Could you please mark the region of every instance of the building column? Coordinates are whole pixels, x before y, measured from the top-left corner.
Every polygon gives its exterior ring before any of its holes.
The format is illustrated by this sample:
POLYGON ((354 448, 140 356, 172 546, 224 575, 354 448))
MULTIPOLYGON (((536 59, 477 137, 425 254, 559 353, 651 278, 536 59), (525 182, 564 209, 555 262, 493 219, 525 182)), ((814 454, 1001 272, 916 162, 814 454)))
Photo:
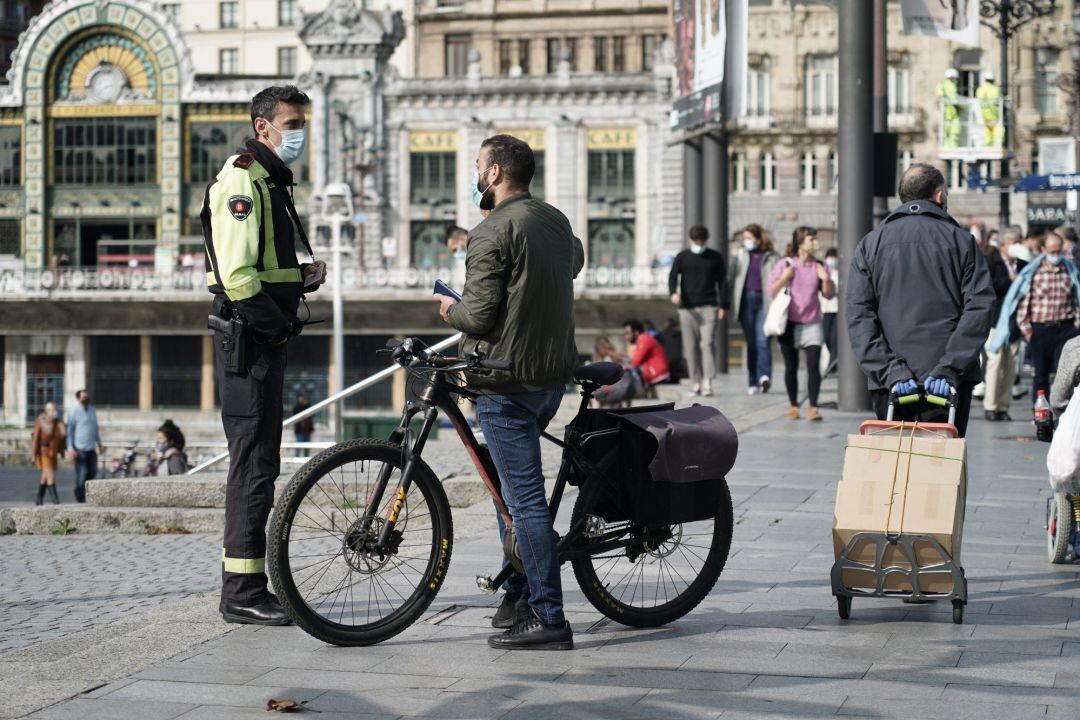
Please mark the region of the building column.
MULTIPOLYGON (((718 133, 704 135, 701 140, 702 184, 703 207, 701 211, 704 223, 710 234, 709 245, 727 259, 729 255, 728 228, 728 191, 727 142, 726 136, 722 130, 718 133)), ((729 370, 729 345, 728 340, 729 324, 727 317, 717 324, 717 366, 720 374, 727 374, 729 370)))
MULTIPOLYGON (((213 335, 203 335, 202 340, 202 354, 200 388, 200 410, 205 411, 213 411, 215 407, 214 364, 213 335)), ((141 386, 140 388, 140 406, 141 404, 141 386)))
POLYGON ((140 339, 140 363, 138 405, 140 411, 151 411, 153 406, 152 383, 152 353, 151 336, 143 335, 140 339))

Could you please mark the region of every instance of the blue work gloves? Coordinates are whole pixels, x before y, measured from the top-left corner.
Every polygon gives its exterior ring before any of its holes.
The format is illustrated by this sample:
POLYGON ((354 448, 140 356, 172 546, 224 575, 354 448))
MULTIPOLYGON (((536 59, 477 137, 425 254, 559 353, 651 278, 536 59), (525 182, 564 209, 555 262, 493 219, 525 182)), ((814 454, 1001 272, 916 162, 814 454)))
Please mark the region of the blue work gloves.
POLYGON ((899 397, 911 395, 916 393, 918 389, 917 382, 913 379, 896 383, 891 390, 899 397))
POLYGON ((924 383, 925 390, 927 394, 934 395, 939 397, 948 398, 951 394, 951 386, 948 380, 942 378, 928 377, 924 383))

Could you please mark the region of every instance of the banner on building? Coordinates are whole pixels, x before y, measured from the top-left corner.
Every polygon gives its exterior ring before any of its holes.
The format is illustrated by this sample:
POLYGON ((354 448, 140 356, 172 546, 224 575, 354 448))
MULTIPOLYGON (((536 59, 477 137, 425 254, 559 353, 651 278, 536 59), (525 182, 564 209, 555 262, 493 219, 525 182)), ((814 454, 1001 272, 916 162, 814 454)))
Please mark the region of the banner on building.
POLYGON ((742 115, 745 102, 743 95, 746 69, 747 0, 673 0, 673 14, 675 29, 676 99, 671 115, 672 130, 686 130, 710 123, 718 123, 726 116, 742 115))
POLYGON ((905 35, 925 35, 934 36, 975 47, 980 46, 979 0, 901 0, 902 4, 903 27, 905 35))

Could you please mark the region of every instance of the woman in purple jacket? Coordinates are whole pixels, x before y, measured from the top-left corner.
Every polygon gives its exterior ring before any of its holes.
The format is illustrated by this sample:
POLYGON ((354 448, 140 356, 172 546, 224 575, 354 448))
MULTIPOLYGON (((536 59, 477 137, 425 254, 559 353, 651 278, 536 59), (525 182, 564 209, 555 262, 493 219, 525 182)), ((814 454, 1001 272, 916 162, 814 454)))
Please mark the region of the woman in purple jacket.
POLYGON ((774 298, 782 292, 790 292, 791 299, 788 312, 788 323, 785 333, 778 338, 785 365, 785 384, 791 406, 788 417, 793 420, 799 419, 798 382, 799 350, 804 350, 807 359, 809 404, 807 420, 819 421, 823 418, 817 408, 821 377, 820 354, 824 339, 822 316, 819 294, 828 300, 834 297, 836 289, 827 269, 815 256, 819 248, 816 236, 816 229, 804 226, 796 228, 783 260, 777 263, 770 276, 769 294, 774 298))

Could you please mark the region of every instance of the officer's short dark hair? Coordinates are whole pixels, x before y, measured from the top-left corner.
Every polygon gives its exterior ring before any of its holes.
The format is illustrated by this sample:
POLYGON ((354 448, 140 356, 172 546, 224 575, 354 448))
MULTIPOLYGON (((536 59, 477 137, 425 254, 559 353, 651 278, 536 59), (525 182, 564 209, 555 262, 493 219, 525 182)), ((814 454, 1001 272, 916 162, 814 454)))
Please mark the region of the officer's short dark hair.
POLYGON ((252 98, 250 113, 253 130, 256 119, 261 118, 271 122, 277 113, 279 104, 283 103, 294 105, 306 106, 310 104, 310 98, 302 91, 294 85, 287 85, 283 86, 273 86, 263 89, 252 98))
POLYGON ((535 173, 535 157, 531 148, 526 142, 510 135, 500 134, 489 137, 482 142, 481 149, 490 148, 490 163, 499 165, 506 175, 511 187, 520 190, 527 190, 535 173))
POLYGON ((707 228, 701 224, 696 224, 689 229, 689 239, 696 241, 707 241, 709 238, 709 233, 707 228))
POLYGON ((624 327, 629 327, 631 331, 635 333, 640 334, 644 332, 644 327, 643 323, 635 319, 629 319, 624 322, 624 327))
POLYGON ((454 225, 450 225, 447 229, 444 236, 444 243, 448 243, 452 239, 462 235, 467 235, 468 231, 464 228, 454 225))
POLYGON ((900 201, 904 203, 920 200, 930 200, 936 192, 946 186, 945 178, 939 170, 931 165, 924 163, 915 163, 903 175, 899 183, 898 194, 900 201))

